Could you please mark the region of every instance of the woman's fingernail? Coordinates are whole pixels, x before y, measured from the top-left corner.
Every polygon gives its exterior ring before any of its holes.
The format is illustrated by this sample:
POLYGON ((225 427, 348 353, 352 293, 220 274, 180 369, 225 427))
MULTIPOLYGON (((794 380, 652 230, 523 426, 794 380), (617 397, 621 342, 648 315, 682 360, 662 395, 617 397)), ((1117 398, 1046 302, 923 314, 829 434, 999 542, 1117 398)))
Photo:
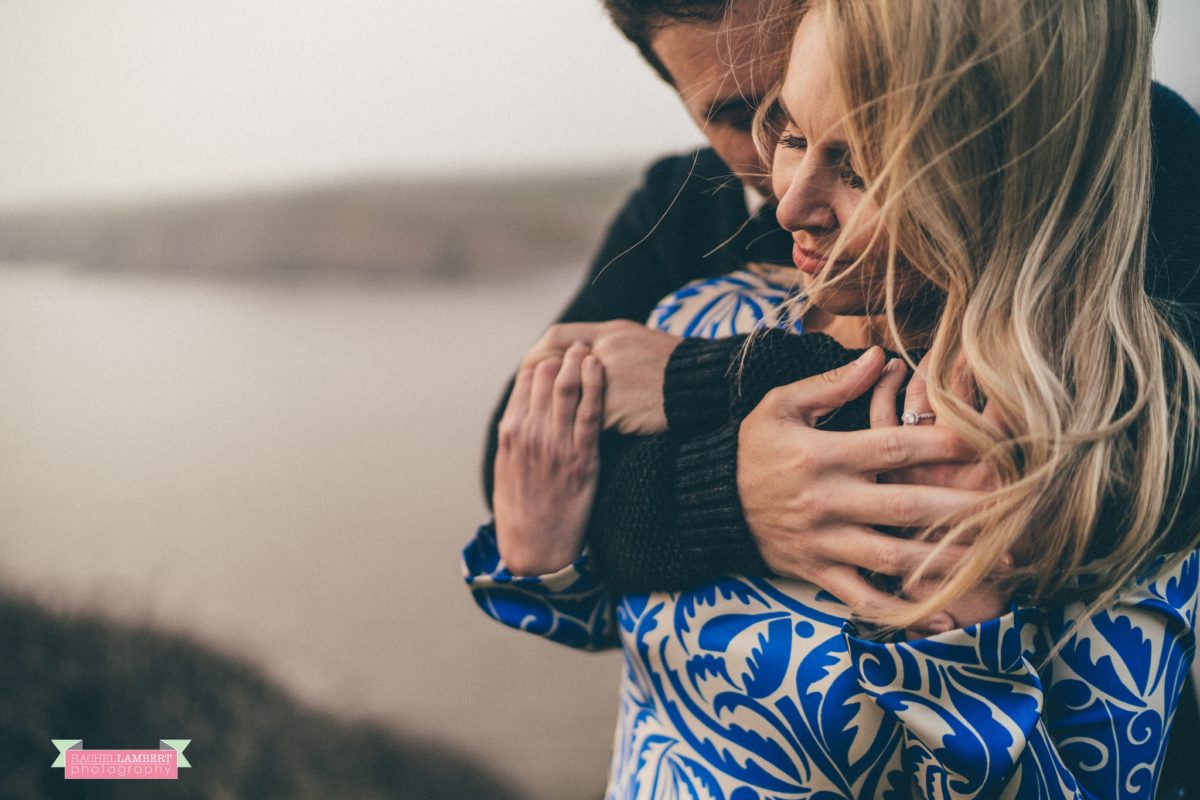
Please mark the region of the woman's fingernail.
POLYGON ((872 346, 865 351, 856 361, 856 365, 863 365, 872 358, 873 353, 877 348, 877 346, 872 346))
POLYGON ((944 615, 940 615, 931 619, 928 626, 933 633, 938 634, 946 632, 952 629, 953 623, 949 617, 944 615))
POLYGON ((894 373, 899 367, 901 360, 897 358, 893 358, 887 362, 884 368, 884 373, 894 373))

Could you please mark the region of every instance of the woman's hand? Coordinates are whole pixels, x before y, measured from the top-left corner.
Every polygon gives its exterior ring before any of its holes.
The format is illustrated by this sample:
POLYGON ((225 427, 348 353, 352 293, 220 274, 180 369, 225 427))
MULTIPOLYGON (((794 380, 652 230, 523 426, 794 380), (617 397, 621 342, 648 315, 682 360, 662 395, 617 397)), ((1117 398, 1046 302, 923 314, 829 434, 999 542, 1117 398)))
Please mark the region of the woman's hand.
POLYGON ((664 373, 671 354, 682 338, 655 330, 628 320, 615 320, 601 323, 564 323, 551 326, 522 359, 522 368, 536 364, 548 358, 561 357, 572 343, 578 341, 590 346, 592 354, 603 363, 606 382, 603 413, 604 427, 631 435, 650 435, 666 431, 667 425, 663 404, 664 373))
POLYGON ((499 425, 493 504, 498 548, 505 566, 513 575, 538 575, 553 572, 572 563, 580 555, 599 473, 598 436, 601 424, 605 383, 604 367, 586 345, 579 342, 568 347, 563 355, 520 368, 511 397, 499 425))
MULTIPOLYGON (((916 528, 969 510, 985 497, 983 491, 939 486, 879 485, 874 479, 879 472, 921 466, 972 462, 976 453, 946 426, 895 426, 894 390, 890 427, 838 433, 813 427, 817 420, 874 387, 881 374, 884 360, 880 348, 872 348, 859 360, 830 372, 772 390, 741 424, 738 441, 737 484, 745 518, 766 565, 776 574, 806 580, 832 593, 858 615, 911 608, 912 603, 874 587, 863 575, 864 570, 905 579, 926 561, 937 544, 911 541, 878 532, 874 527, 916 528)), ((966 548, 953 546, 940 554, 930 566, 935 574, 945 574, 957 565, 966 548)), ((920 630, 933 633, 949 630, 956 623, 949 614, 939 614, 922 622, 920 630)))
MULTIPOLYGON (((950 487, 986 492, 999 486, 999 479, 991 465, 979 459, 975 460, 916 465, 881 473, 878 478, 880 482, 950 487)), ((963 627, 1003 615, 1009 609, 1010 597, 998 581, 988 580, 945 610, 954 621, 954 627, 963 627)), ((896 398, 908 368, 900 359, 894 359, 887 365, 883 376, 873 391, 871 405, 871 424, 873 429, 893 429, 899 427, 896 411, 896 398)), ((905 409, 921 413, 931 412, 922 362, 906 388, 905 409)), ((956 365, 953 390, 960 399, 974 406, 974 386, 963 361, 956 365)), ((918 582, 905 581, 904 595, 917 601, 927 597, 937 588, 939 575, 932 573, 918 582)), ((997 416, 985 406, 984 415, 995 426, 1003 428, 997 416)), ((924 630, 908 630, 908 639, 917 638, 925 634, 924 630)), ((946 424, 935 418, 931 427, 949 429, 946 424)))
MULTIPOLYGON (((981 490, 990 490, 999 486, 999 479, 991 465, 979 459, 964 462, 917 465, 881 473, 878 482, 944 486, 981 490)), ((895 395, 907 371, 907 365, 899 361, 900 376, 890 396, 879 394, 878 402, 872 397, 872 428, 885 428, 897 425, 895 410, 895 395)), ((925 363, 923 359, 905 390, 905 409, 923 413, 932 412, 925 379, 925 363)), ((960 399, 975 408, 975 387, 964 360, 955 365, 952 389, 960 399)), ((983 415, 997 429, 1003 431, 1005 427, 992 406, 984 404, 983 415)), ((932 425, 947 427, 943 421, 935 419, 932 425)))

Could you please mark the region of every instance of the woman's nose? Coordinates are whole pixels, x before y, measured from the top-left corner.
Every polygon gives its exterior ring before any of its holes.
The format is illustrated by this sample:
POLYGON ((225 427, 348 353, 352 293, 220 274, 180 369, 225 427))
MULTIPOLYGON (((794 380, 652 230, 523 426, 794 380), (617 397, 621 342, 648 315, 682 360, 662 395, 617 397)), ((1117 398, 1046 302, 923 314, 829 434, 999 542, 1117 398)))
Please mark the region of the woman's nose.
POLYGON ((810 167, 811 159, 805 159, 791 176, 784 194, 779 201, 776 214, 780 226, 791 232, 806 231, 814 235, 829 234, 837 229, 838 221, 832 208, 828 188, 823 179, 822 170, 810 167))

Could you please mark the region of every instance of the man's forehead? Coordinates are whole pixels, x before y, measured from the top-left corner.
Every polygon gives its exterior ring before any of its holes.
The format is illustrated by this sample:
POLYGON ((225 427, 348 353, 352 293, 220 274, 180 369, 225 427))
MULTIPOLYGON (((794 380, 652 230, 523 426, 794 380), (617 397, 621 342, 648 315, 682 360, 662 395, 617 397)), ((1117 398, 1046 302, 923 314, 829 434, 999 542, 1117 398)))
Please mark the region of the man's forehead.
POLYGON ((758 36, 758 9, 763 3, 753 0, 732 4, 729 10, 721 19, 714 21, 679 21, 663 26, 653 36, 651 43, 656 55, 670 73, 676 89, 689 108, 702 112, 758 94, 768 76, 762 75, 758 36))

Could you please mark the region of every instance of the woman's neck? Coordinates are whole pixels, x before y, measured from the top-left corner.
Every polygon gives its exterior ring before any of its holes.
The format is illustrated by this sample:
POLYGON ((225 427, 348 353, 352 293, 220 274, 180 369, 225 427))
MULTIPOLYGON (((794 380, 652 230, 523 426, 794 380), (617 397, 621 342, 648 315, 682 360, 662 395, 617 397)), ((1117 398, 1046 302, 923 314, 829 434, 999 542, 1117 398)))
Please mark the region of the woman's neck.
MULTIPOLYGON (((889 328, 886 314, 873 316, 832 313, 811 305, 801 318, 803 331, 826 333, 847 349, 866 349, 876 344, 895 353, 900 349, 889 328)), ((928 321, 937 319, 940 309, 914 306, 897 315, 902 340, 908 349, 927 349, 932 343, 934 324, 928 321)), ((775 281, 787 280, 803 290, 807 285, 807 278, 798 268, 764 263, 749 263, 746 269, 775 281)))
MULTIPOLYGON (((889 327, 886 314, 872 316, 867 315, 836 314, 811 305, 802 317, 802 327, 805 331, 826 333, 847 349, 865 349, 877 345, 897 353, 900 348, 889 327)), ((900 338, 908 349, 928 349, 932 342, 936 320, 940 314, 940 307, 918 305, 914 303, 897 315, 900 338)), ((776 281, 787 280, 805 292, 810 279, 797 268, 772 264, 752 263, 747 265, 747 269, 776 281)))
MULTIPOLYGON (((847 349, 865 349, 877 345, 897 353, 900 348, 889 327, 886 315, 869 316, 863 315, 843 315, 833 314, 812 306, 803 316, 802 326, 805 331, 826 333, 847 349)), ((928 326, 902 325, 899 332, 904 345, 910 349, 928 348, 932 341, 932 333, 928 326)))

